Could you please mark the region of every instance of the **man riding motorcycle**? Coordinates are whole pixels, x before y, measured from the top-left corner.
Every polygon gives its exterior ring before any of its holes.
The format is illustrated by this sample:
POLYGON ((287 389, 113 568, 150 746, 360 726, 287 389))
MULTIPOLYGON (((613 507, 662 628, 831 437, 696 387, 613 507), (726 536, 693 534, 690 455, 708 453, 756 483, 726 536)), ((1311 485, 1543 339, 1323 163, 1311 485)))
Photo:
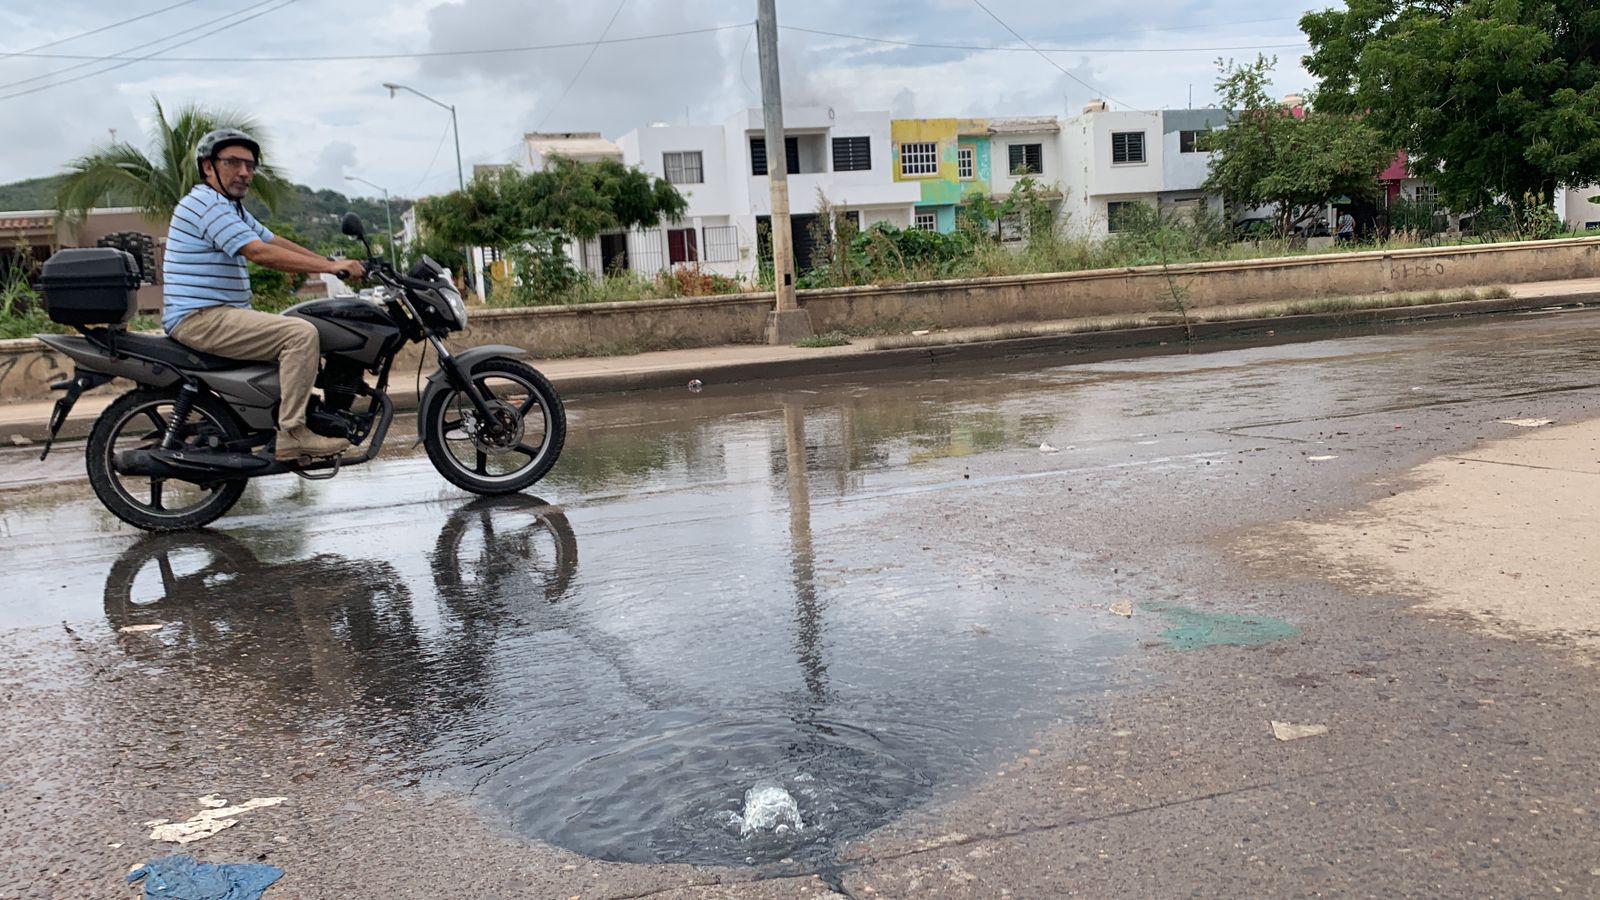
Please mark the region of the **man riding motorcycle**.
POLYGON ((164 293, 163 327, 171 338, 195 350, 234 359, 278 363, 281 395, 274 454, 281 461, 337 456, 351 446, 347 440, 319 435, 306 428, 306 406, 318 371, 320 350, 318 331, 309 321, 252 310, 247 262, 293 274, 332 274, 344 278, 362 278, 366 269, 356 260, 332 261, 271 232, 242 207, 260 164, 260 145, 245 132, 235 129, 221 129, 206 133, 197 146, 195 160, 202 180, 179 202, 171 220, 163 270, 164 293))

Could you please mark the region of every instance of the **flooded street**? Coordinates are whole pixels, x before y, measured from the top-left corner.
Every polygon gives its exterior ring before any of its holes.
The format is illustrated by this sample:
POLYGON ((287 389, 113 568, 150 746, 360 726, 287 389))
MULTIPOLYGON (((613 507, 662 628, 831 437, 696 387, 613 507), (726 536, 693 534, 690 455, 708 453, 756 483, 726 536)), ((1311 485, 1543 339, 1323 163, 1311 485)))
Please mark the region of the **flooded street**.
MULTIPOLYGON (((1306 573, 1252 569, 1226 548, 1238 533, 1333 513, 1390 491, 1389 479, 1426 460, 1508 432, 1501 418, 1538 415, 1567 423, 1600 416, 1600 313, 1580 312, 1421 326, 1278 345, 1223 347, 1099 361, 1035 357, 982 367, 938 367, 857 379, 729 385, 577 401, 563 460, 533 496, 477 501, 443 484, 422 455, 385 460, 319 483, 281 477, 254 485, 236 511, 207 532, 142 537, 100 509, 85 483, 52 476, 0 494, 0 637, 4 738, 0 738, 0 896, 114 896, 127 866, 168 850, 144 837, 146 819, 171 818, 203 792, 287 797, 288 812, 261 810, 196 849, 264 857, 287 869, 287 896, 338 896, 329 885, 402 883, 467 896, 636 896, 689 883, 712 866, 721 882, 807 878, 844 890, 881 829, 960 813, 997 773, 1075 746, 1090 729, 1119 729, 1114 705, 1188 692, 1182 667, 1212 651, 1265 662, 1284 647, 1388 631, 1363 647, 1401 667, 1407 627, 1481 640, 1434 624, 1389 625, 1306 573), (793 810, 763 819, 746 793, 770 787, 793 799, 793 810), (533 861, 512 880, 464 870, 518 857, 533 861)), ((1595 700, 1574 674, 1566 711, 1587 723, 1595 700)), ((81 471, 77 444, 61 448, 63 476, 81 471)), ((1586 816, 1567 833, 1594 848, 1594 821, 1586 816)), ((1177 728, 1205 728, 1199 698, 1177 728)), ((995 805, 994 828, 1028 809, 995 805)), ((1521 670, 1560 664, 1531 651, 1521 670)), ((0 473, 31 458, 7 449, 0 473)), ((1166 749, 1208 745, 1168 734, 1166 749)), ((1568 766, 1592 761, 1575 745, 1568 766)))

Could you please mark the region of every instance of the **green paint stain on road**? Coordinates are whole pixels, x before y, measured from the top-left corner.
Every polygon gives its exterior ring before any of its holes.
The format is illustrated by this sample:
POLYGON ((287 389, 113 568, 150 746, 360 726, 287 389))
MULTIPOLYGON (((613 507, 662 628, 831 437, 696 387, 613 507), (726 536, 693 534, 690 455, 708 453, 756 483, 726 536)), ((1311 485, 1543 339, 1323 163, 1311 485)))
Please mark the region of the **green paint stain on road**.
POLYGON ((1299 629, 1284 621, 1263 617, 1246 617, 1204 612, 1180 606, 1165 604, 1145 604, 1143 608, 1164 616, 1174 626, 1158 635, 1175 649, 1185 651, 1215 646, 1259 646, 1300 635, 1299 629))

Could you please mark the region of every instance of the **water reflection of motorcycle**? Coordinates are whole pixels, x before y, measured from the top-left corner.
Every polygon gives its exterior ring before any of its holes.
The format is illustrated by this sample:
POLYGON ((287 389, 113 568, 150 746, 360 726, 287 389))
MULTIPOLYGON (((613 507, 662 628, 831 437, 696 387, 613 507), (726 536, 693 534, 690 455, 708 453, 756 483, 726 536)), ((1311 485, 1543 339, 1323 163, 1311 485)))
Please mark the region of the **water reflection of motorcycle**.
MULTIPOLYGON (((439 713, 463 710, 478 701, 493 645, 484 632, 514 617, 518 604, 546 607, 564 597, 577 569, 576 539, 563 512, 534 498, 513 495, 478 500, 454 511, 439 534, 430 562, 446 627, 434 631, 419 620, 404 578, 389 562, 324 554, 286 562, 263 562, 245 542, 217 532, 154 534, 139 540, 116 560, 105 583, 104 608, 112 629, 160 624, 160 630, 125 643, 129 654, 214 678, 238 677, 264 701, 297 709, 308 701, 333 709, 387 707, 391 715, 427 706, 439 713), (504 589, 515 574, 517 591, 504 589)), ((435 716, 429 730, 445 727, 451 716, 435 716)))

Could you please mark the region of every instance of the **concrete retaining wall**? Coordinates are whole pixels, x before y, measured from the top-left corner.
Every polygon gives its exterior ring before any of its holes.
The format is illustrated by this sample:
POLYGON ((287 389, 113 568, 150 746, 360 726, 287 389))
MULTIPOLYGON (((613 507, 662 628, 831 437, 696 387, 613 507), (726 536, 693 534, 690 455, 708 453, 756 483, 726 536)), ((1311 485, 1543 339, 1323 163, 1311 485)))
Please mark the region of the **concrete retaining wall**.
MULTIPOLYGON (((1150 267, 876 287, 800 292, 817 331, 989 325, 1101 315, 1144 314, 1173 310, 1172 287, 1177 285, 1191 309, 1266 301, 1418 291, 1600 277, 1600 237, 1563 240, 1384 252, 1331 254, 1239 262, 1201 263, 1170 268, 1150 267)), ((501 342, 533 349, 535 356, 622 355, 639 351, 762 342, 771 293, 525 309, 476 310, 467 334, 453 342, 458 347, 501 342)), ((70 365, 34 340, 0 341, 0 402, 49 398, 48 384, 70 371, 70 365)), ((397 365, 397 374, 416 369, 414 350, 397 365)))

